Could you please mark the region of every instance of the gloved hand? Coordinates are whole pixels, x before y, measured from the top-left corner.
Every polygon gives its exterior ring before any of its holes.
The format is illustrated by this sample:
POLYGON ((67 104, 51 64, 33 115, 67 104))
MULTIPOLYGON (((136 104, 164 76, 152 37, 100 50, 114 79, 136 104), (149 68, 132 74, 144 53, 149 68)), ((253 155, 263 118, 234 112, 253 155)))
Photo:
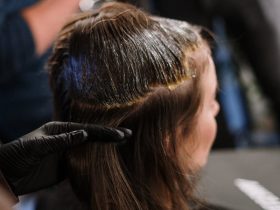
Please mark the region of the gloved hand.
POLYGON ((116 143, 125 141, 125 139, 131 135, 131 131, 127 129, 121 128, 115 129, 92 125, 84 125, 76 123, 50 122, 28 134, 10 143, 0 146, 0 169, 15 194, 20 195, 36 191, 55 184, 64 179, 66 175, 65 176, 61 162, 63 156, 63 152, 68 148, 81 144, 87 140, 95 142, 112 142, 116 143))

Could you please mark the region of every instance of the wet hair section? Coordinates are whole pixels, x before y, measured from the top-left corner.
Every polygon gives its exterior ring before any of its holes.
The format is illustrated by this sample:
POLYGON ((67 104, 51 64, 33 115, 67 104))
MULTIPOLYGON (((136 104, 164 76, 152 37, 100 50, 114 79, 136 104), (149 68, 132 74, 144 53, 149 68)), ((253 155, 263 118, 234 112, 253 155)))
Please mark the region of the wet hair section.
POLYGON ((188 23, 179 21, 155 17, 149 17, 143 12, 132 7, 123 9, 114 7, 108 4, 92 17, 92 13, 77 22, 73 25, 73 32, 68 39, 69 54, 67 55, 68 59, 64 61, 63 71, 60 79, 67 82, 66 86, 74 100, 84 103, 107 107, 115 107, 133 104, 140 100, 155 88, 162 86, 166 87, 173 86, 191 77, 194 71, 191 66, 182 66, 182 60, 185 59, 185 49, 191 49, 195 50, 198 40, 197 36, 188 23))
POLYGON ((191 140, 190 136, 195 129, 197 117, 203 96, 202 83, 203 72, 208 70, 210 53, 208 45, 201 35, 201 29, 186 22, 149 15, 129 4, 117 3, 106 3, 100 9, 81 14, 66 25, 61 32, 56 43, 48 64, 50 82, 54 95, 55 120, 69 121, 115 127, 124 127, 132 130, 132 136, 124 145, 118 146, 111 144, 95 144, 90 141, 66 153, 66 162, 69 179, 77 197, 91 209, 109 210, 113 209, 126 210, 136 209, 165 210, 178 209, 187 210, 195 200, 194 187, 195 174, 190 167, 192 163, 191 158, 188 154, 180 152, 186 142, 191 140))

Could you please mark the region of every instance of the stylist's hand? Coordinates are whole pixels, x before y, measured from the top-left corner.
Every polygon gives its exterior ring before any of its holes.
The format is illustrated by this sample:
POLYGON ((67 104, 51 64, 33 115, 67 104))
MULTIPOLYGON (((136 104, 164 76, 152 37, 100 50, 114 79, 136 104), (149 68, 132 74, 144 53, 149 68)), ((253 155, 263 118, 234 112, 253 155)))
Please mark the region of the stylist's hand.
POLYGON ((80 144, 88 140, 95 142, 114 142, 116 143, 125 141, 125 138, 131 135, 130 131, 126 129, 115 129, 92 125, 85 125, 74 123, 50 122, 28 134, 12 142, 0 146, 0 169, 11 187, 13 191, 16 195, 20 195, 36 191, 55 184, 63 180, 66 176, 63 170, 61 163, 63 156, 63 152, 67 149, 80 144))

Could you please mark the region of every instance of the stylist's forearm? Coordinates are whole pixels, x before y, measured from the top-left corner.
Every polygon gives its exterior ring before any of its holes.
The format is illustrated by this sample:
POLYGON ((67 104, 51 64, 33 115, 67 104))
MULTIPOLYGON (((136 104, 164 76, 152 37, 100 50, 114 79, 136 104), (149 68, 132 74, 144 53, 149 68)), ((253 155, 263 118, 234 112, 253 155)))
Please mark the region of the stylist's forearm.
POLYGON ((51 45, 55 39, 58 33, 67 20, 71 17, 72 14, 78 11, 79 0, 43 0, 36 4, 23 10, 22 15, 28 24, 30 28, 33 35, 34 41, 36 48, 36 53, 41 56, 51 45))

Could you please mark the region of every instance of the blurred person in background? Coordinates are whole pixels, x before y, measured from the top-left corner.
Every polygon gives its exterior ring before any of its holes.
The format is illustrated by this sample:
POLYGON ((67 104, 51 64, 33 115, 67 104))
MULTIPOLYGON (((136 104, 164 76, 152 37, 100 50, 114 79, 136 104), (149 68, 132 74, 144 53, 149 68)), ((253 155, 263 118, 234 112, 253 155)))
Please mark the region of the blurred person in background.
POLYGON ((33 0, 4 0, 0 2, 0 96, 1 100, 0 105, 0 139, 7 142, 17 138, 27 133, 46 122, 50 121, 52 114, 52 102, 49 88, 47 75, 43 68, 50 47, 57 34, 61 27, 73 13, 78 11, 79 0, 43 0, 39 1, 33 0))

